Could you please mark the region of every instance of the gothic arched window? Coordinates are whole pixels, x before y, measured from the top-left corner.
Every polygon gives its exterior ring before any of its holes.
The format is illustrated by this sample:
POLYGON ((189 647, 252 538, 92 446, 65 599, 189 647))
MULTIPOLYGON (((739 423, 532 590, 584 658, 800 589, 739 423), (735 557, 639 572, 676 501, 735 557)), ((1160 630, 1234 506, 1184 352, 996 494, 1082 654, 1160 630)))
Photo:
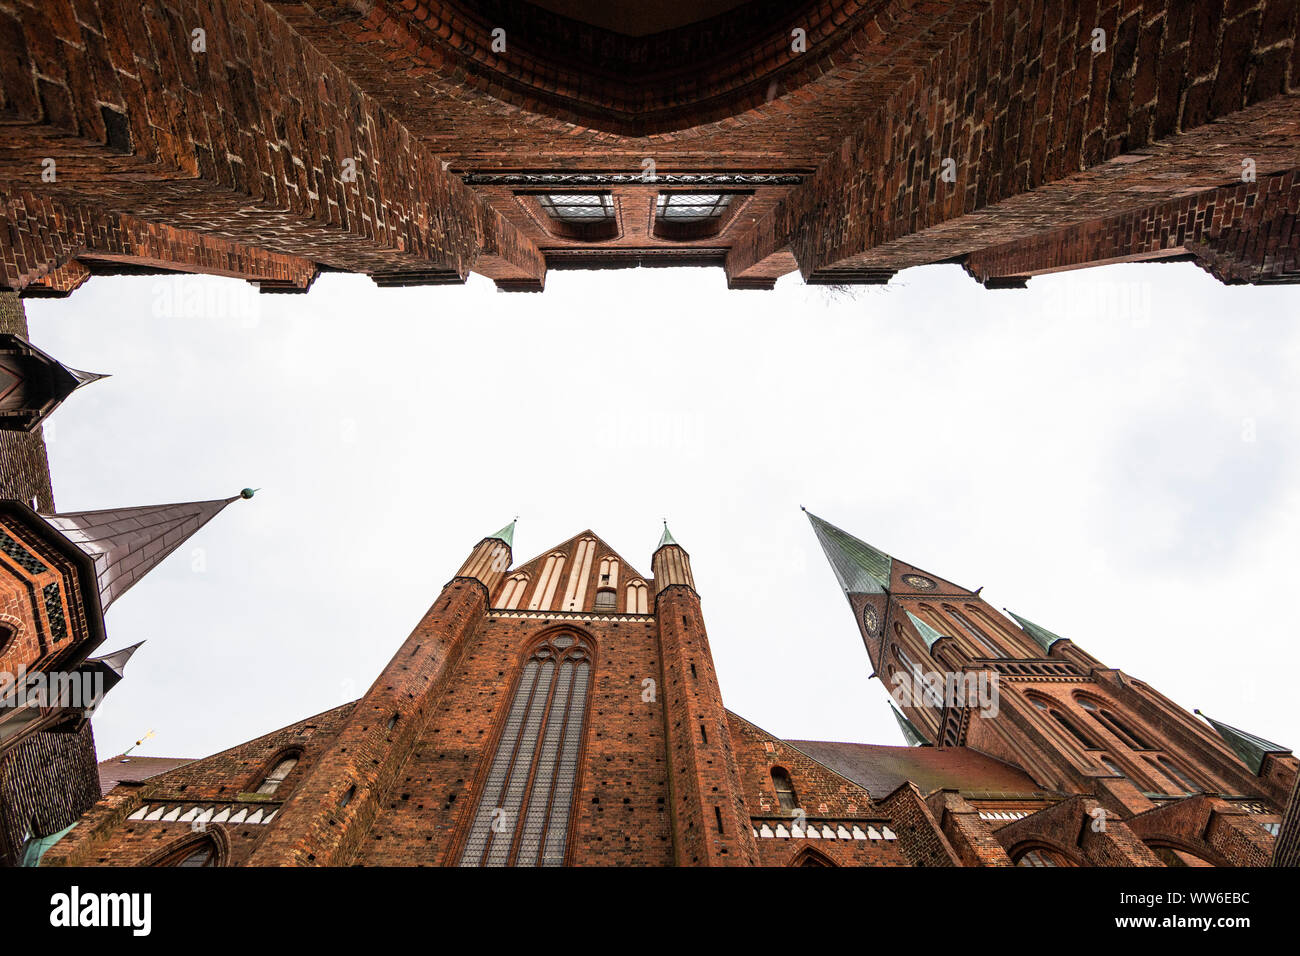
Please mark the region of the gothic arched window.
POLYGON ((1131 729, 1130 725, 1102 706, 1100 702, 1079 695, 1077 699, 1080 705, 1091 717, 1133 750, 1147 750, 1156 749, 1149 746, 1144 739, 1131 729))
POLYGON ((16 630, 11 626, 0 621, 0 655, 2 655, 7 651, 10 644, 16 635, 16 630))
POLYGON ((789 774, 785 769, 778 766, 771 769, 771 776, 780 807, 784 811, 791 812, 798 808, 798 799, 789 774))
POLYGON ((1197 792, 1201 789, 1191 780, 1189 776, 1168 758, 1162 756, 1157 758, 1158 765, 1165 774, 1183 788, 1185 792, 1192 793, 1197 792))
POLYGON ((1036 696, 1031 696, 1030 700, 1037 709, 1051 717, 1087 750, 1095 750, 1100 749, 1094 740, 1085 733, 1072 719, 1068 718, 1045 700, 1036 696))
POLYGON ((943 609, 975 642, 980 648, 988 652, 989 658, 1004 658, 1005 654, 963 613, 951 605, 944 605, 943 609))
POLYGON ((1127 775, 1117 763, 1109 757, 1103 755, 1098 758, 1106 769, 1115 776, 1127 779, 1127 775))
POLYGON ((1045 847, 1033 847, 1018 854, 1015 858, 1015 865, 1025 867, 1071 867, 1076 865, 1063 855, 1056 851, 1045 847))
POLYGON ((296 766, 299 758, 296 754, 287 756, 279 760, 258 787, 256 792, 260 794, 271 794, 275 793, 284 780, 296 766))
POLYGON ((206 838, 196 842, 191 842, 162 857, 153 865, 161 867, 174 867, 193 868, 214 867, 218 865, 218 849, 212 838, 206 838))
POLYGON ((584 735, 592 666, 592 648, 586 640, 569 633, 560 633, 538 643, 522 667, 496 748, 469 824, 469 828, 459 866, 560 866, 564 861, 584 735))

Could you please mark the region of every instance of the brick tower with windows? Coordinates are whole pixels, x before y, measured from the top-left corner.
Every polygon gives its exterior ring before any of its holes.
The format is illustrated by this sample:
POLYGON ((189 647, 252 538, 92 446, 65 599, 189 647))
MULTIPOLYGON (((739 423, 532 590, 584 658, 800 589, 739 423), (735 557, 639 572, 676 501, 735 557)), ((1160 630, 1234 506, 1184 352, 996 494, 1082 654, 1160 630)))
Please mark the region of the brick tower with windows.
POLYGON ((1050 806, 1018 805, 1015 820, 998 831, 999 840, 1018 860, 1103 863, 1121 853, 1138 863, 1149 853, 1173 865, 1266 863, 1297 772, 1297 760, 1286 748, 1214 720, 1202 721, 1145 683, 1099 661, 1071 641, 1011 612, 1005 617, 974 592, 886 554, 810 513, 813 529, 852 608, 874 670, 900 706, 905 730, 938 754, 977 751, 1022 769, 1042 791, 1060 797, 1050 806))

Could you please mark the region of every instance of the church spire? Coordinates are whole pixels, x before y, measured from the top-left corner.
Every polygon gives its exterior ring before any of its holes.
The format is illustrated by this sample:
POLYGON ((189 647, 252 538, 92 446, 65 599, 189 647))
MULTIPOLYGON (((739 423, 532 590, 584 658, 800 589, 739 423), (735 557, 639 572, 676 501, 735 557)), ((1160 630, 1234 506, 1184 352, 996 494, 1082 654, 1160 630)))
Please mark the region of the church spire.
POLYGON ((929 742, 904 713, 891 704, 890 708, 909 746, 928 746, 929 742))
POLYGON ((825 521, 804 508, 826 556, 845 594, 870 594, 887 593, 892 570, 892 558, 884 553, 825 521))
POLYGON ((0 333, 0 429, 30 431, 47 417, 74 391, 84 385, 109 376, 81 371, 64 365, 19 335, 11 333, 0 333))
POLYGON ((106 610, 116 600, 230 503, 240 498, 252 498, 255 489, 246 489, 227 499, 91 511, 62 513, 41 516, 93 560, 102 609, 106 610))
POLYGON ((1006 611, 1016 620, 1023 630, 1033 638, 1035 642, 1041 646, 1045 652, 1050 652, 1053 644, 1063 639, 1058 635, 1008 610, 1006 611))
POLYGON ((504 542, 508 547, 513 548, 513 535, 517 521, 517 517, 499 531, 492 535, 488 536, 491 539, 496 539, 504 542))
POLYGON ((910 611, 905 611, 913 626, 917 629, 928 648, 933 648, 936 642, 945 636, 910 611))
POLYGON ((672 585, 684 585, 694 590, 693 574, 688 553, 672 536, 665 521, 662 535, 652 559, 652 569, 655 583, 656 595, 672 585))
POLYGON ((1256 776, 1260 773, 1266 754, 1291 754, 1290 749, 1274 743, 1229 725, 1220 722, 1204 714, 1198 709, 1193 712, 1211 724, 1225 742, 1251 770, 1256 776))

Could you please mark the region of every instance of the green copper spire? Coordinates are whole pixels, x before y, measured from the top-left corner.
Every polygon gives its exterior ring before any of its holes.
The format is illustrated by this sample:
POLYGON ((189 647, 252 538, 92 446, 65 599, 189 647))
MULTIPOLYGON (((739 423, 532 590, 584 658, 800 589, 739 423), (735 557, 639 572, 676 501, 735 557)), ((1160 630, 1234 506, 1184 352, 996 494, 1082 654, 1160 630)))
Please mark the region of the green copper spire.
POLYGON ((909 746, 928 746, 929 742, 914 725, 905 714, 891 704, 890 708, 909 746))
POLYGON ((1018 622, 1022 629, 1032 637, 1046 652, 1050 652, 1052 646, 1055 642, 1063 639, 1058 635, 1008 610, 1007 612, 1018 622))
POLYGON ((843 590, 848 594, 883 593, 888 590, 892 567, 891 557, 803 509, 807 514, 825 554, 843 590))
POLYGON ((926 644, 927 648, 933 648, 934 645, 943 635, 918 617, 907 611, 907 615, 922 637, 926 644))
POLYGON ((1271 753, 1288 754, 1292 751, 1287 748, 1210 718, 1198 710, 1193 711, 1210 723, 1220 736, 1256 776, 1260 773, 1265 755, 1271 753))
POLYGON ((671 534, 665 520, 664 525, 663 533, 656 549, 657 550, 667 545, 677 545, 680 547, 671 534))
POLYGON ((517 518, 496 533, 488 537, 498 539, 506 543, 508 547, 513 547, 513 537, 515 526, 517 522, 517 518))

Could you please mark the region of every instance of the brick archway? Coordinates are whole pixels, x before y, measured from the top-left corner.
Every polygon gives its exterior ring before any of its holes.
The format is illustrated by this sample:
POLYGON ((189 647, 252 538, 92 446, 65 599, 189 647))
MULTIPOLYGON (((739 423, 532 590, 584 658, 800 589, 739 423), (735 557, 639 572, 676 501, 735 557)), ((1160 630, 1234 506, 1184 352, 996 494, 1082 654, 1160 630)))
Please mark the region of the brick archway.
POLYGON ((652 34, 634 37, 559 14, 524 0, 432 0, 413 13, 397 0, 350 0, 346 3, 309 2, 302 5, 318 25, 329 24, 350 33, 352 43, 368 49, 387 65, 394 45, 449 91, 473 89, 518 110, 553 120, 557 129, 567 124, 627 136, 669 134, 764 108, 769 102, 813 82, 834 83, 844 68, 858 59, 856 38, 864 23, 891 4, 885 0, 749 0, 714 16, 652 34))

